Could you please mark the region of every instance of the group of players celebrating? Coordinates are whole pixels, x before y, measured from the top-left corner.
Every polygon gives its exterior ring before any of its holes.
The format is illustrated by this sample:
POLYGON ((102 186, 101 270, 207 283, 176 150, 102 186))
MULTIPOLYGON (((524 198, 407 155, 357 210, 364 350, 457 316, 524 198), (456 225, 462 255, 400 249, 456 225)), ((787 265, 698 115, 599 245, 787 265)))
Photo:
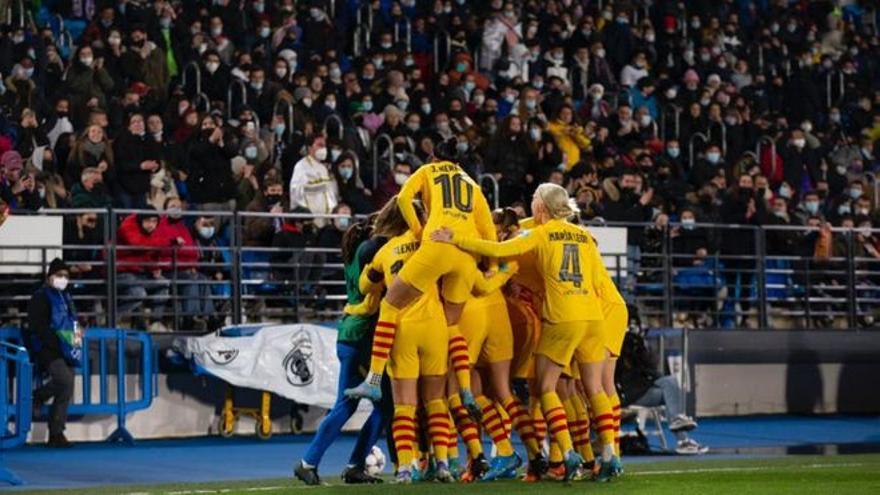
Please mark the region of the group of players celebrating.
MULTIPOLYGON (((346 306, 346 314, 364 318, 378 311, 366 381, 344 392, 347 397, 381 401, 383 374, 389 374, 393 404, 392 432, 397 483, 429 479, 444 482, 516 478, 523 461, 511 445, 511 431, 516 431, 528 454, 525 481, 589 479, 607 481, 623 473, 617 441, 621 408, 614 384, 614 369, 627 325, 627 307, 605 268, 595 241, 586 228, 570 222, 578 212, 564 188, 547 182, 536 189, 531 206, 532 218, 520 221, 510 209, 491 212, 479 186, 449 157, 438 153, 438 161, 421 166, 387 205, 370 220, 371 236, 387 239, 364 265, 357 283, 362 302, 346 306), (525 405, 511 390, 511 378, 528 382, 529 400, 525 405), (481 429, 494 443, 495 456, 489 461, 483 450, 481 429), (459 436, 467 448, 467 466, 459 465, 459 436), (600 446, 595 457, 591 440, 591 425, 600 446)), ((303 480, 309 466, 301 463, 296 474, 303 480)))

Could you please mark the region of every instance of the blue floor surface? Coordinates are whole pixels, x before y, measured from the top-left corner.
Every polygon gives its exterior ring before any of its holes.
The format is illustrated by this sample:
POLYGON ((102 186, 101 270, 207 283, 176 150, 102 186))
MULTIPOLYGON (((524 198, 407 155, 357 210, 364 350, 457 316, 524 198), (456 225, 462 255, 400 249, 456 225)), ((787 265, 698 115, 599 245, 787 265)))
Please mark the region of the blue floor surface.
MULTIPOLYGON (((25 489, 80 488, 99 485, 181 483, 290 477, 294 460, 300 459, 312 435, 274 437, 266 442, 244 437, 231 439, 207 438, 139 442, 133 447, 100 443, 80 444, 69 450, 53 450, 40 446, 28 446, 4 453, 4 463, 26 482, 25 489)), ((754 449, 781 449, 824 444, 880 444, 880 417, 829 416, 818 417, 766 416, 704 419, 692 436, 721 454, 706 456, 712 458, 732 455, 739 451, 754 449)), ((333 480, 344 466, 354 442, 354 436, 344 436, 328 450, 320 469, 326 479, 333 480)), ((627 462, 643 462, 659 459, 655 457, 629 457, 627 462)))

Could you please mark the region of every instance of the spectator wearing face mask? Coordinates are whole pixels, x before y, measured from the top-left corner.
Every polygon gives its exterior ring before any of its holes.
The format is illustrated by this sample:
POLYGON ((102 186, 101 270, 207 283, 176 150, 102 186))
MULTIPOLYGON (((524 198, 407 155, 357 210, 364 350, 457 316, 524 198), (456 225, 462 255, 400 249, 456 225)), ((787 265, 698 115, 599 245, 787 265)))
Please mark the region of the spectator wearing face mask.
MULTIPOLYGON (((295 164, 289 187, 291 209, 298 206, 308 209, 312 214, 321 215, 330 213, 338 202, 338 187, 335 181, 331 178, 327 163, 329 155, 325 137, 319 134, 314 134, 307 142, 308 150, 307 155, 295 164)), ((322 226, 325 222, 316 218, 316 225, 322 226)))
POLYGON ((5 78, 4 83, 6 92, 0 101, 4 101, 4 105, 11 109, 14 115, 19 115, 27 108, 34 108, 44 104, 36 85, 32 78, 34 71, 34 62, 29 58, 24 58, 20 63, 13 66, 11 73, 5 78))
POLYGON ((146 213, 128 215, 117 229, 117 242, 116 265, 120 296, 119 313, 125 316, 131 316, 133 328, 148 328, 143 307, 150 307, 150 331, 167 331, 162 319, 169 294, 168 282, 163 276, 159 260, 161 250, 168 248, 167 238, 163 237, 156 232, 159 222, 159 215, 155 210, 149 209, 146 213))
POLYGON ((147 139, 144 117, 141 113, 133 113, 128 118, 126 131, 114 142, 113 149, 117 171, 117 181, 118 187, 114 189, 117 205, 122 208, 141 208, 146 206, 147 195, 150 191, 150 182, 152 175, 161 169, 161 147, 152 139, 147 139))
MULTIPOLYGON (((350 225, 352 220, 353 211, 346 203, 338 203, 331 213, 334 215, 340 215, 341 217, 333 219, 318 230, 315 241, 315 247, 322 248, 338 248, 341 244, 343 235, 350 225)), ((321 256, 316 260, 319 264, 324 266, 323 272, 321 276, 322 280, 341 280, 343 276, 341 269, 328 267, 327 265, 340 266, 342 262, 341 258, 335 253, 319 253, 321 256)), ((328 287, 328 293, 335 294, 340 294, 344 293, 344 287, 328 287)))
POLYGON ((485 170, 493 175, 498 182, 500 190, 500 204, 508 205, 516 201, 525 200, 526 176, 529 172, 530 162, 533 155, 523 124, 523 120, 518 116, 512 115, 507 117, 502 121, 500 130, 490 142, 485 154, 485 170))
POLYGON ((373 195, 373 204, 378 208, 398 193, 403 185, 413 172, 413 167, 410 163, 400 161, 395 164, 391 174, 387 174, 380 182, 379 186, 373 195))
POLYGON ((354 214, 367 214, 373 212, 374 208, 370 199, 372 192, 364 186, 359 173, 355 156, 349 152, 343 152, 338 158, 334 165, 334 178, 338 185, 340 197, 340 202, 350 206, 354 214))
POLYGON ((802 191, 811 190, 820 174, 819 165, 819 159, 815 152, 806 146, 806 139, 804 133, 801 129, 794 129, 788 143, 781 154, 784 165, 784 175, 785 181, 792 185, 796 189, 802 191))
POLYGON ((67 448, 71 445, 64 435, 68 406, 74 390, 74 376, 73 367, 78 365, 82 349, 82 331, 77 320, 76 309, 68 289, 70 278, 70 268, 59 258, 55 258, 49 265, 45 284, 32 295, 28 305, 28 323, 25 333, 25 340, 31 356, 39 366, 42 371, 49 375, 49 381, 45 383, 34 392, 34 407, 38 408, 51 398, 53 402, 49 412, 49 437, 48 446, 55 448, 67 448))
POLYGON ((37 210, 42 205, 36 186, 35 175, 23 169, 23 161, 18 151, 10 150, 0 155, 0 197, 10 209, 37 210))
POLYGON ((67 90, 70 95, 73 106, 82 114, 86 108, 89 100, 94 99, 97 106, 103 108, 107 108, 107 97, 114 88, 114 83, 112 78, 103 66, 103 59, 96 59, 90 46, 83 46, 79 50, 75 59, 68 71, 66 81, 67 90))
MULTIPOLYGON (((275 233, 281 230, 283 221, 278 218, 259 216, 249 216, 244 219, 243 226, 243 242, 245 246, 258 247, 266 247, 270 246, 275 233)), ((279 215, 288 209, 287 198, 284 192, 284 188, 280 181, 274 178, 266 178, 263 183, 262 192, 248 204, 246 211, 250 212, 271 213, 275 215, 279 215)))
POLYGON ((591 142, 584 130, 583 126, 574 121, 574 113, 573 108, 569 105, 563 105, 560 109, 555 119, 548 124, 548 130, 554 137, 558 145, 564 156, 564 166, 567 171, 569 169, 580 160, 581 152, 586 151, 589 147, 591 142))
POLYGON ((222 211, 231 210, 235 207, 236 186, 232 171, 231 160, 235 155, 234 147, 227 141, 222 128, 218 126, 212 117, 208 116, 202 120, 201 129, 191 146, 188 155, 187 186, 189 193, 189 200, 196 208, 208 211, 222 211))
POLYGON ((722 160, 720 148, 716 145, 712 144, 707 148, 703 157, 699 159, 696 164, 693 164, 689 175, 689 181, 696 189, 708 183, 711 179, 717 175, 719 170, 724 170, 725 165, 722 160))
POLYGON ((785 198, 781 196, 776 196, 771 203, 771 211, 766 220, 767 229, 765 233, 767 254, 771 256, 791 256, 795 254, 796 245, 798 240, 798 233, 793 230, 788 230, 783 227, 791 226, 795 220, 789 211, 789 201, 785 198))

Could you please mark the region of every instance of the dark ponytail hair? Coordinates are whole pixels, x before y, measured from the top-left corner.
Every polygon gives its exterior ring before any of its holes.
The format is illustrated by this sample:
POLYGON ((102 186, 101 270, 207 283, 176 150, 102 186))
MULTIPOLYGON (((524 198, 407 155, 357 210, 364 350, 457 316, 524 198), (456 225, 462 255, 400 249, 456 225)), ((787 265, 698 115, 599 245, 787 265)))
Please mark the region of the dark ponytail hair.
POLYGON ((361 243, 369 239, 372 233, 373 228, 373 224, 376 214, 372 214, 367 218, 350 226, 343 235, 341 243, 341 252, 344 264, 348 265, 353 262, 357 249, 361 243))

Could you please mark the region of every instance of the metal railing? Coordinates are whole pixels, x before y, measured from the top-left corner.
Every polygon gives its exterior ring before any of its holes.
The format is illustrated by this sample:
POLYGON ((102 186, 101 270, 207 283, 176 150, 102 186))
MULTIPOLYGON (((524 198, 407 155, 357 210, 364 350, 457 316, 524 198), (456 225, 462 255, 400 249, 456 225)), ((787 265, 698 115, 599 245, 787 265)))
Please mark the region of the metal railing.
MULTIPOLYGON (((126 418, 129 413, 149 408, 158 390, 157 381, 157 362, 150 335, 145 332, 114 328, 92 328, 84 329, 82 340, 82 356, 80 364, 73 372, 80 378, 81 388, 74 396, 68 408, 68 415, 73 416, 96 415, 116 415, 117 427, 106 439, 110 442, 119 441, 129 444, 133 443, 133 437, 126 427, 126 418), (136 381, 133 391, 128 382, 132 375, 136 381)), ((0 328, 0 343, 19 345, 23 344, 23 336, 17 327, 0 328)), ((47 418, 51 409, 47 404, 40 407, 40 416, 47 418)), ((31 411, 29 404, 28 417, 31 411)))
POLYGON ((247 86, 245 82, 241 80, 233 78, 230 82, 227 91, 226 105, 227 119, 231 119, 234 113, 233 108, 234 89, 238 87, 240 91, 239 92, 240 98, 239 105, 243 106, 247 105, 247 97, 248 95, 247 86))
MULTIPOLYGON (((297 232, 314 232, 318 225, 325 225, 324 235, 335 231, 332 221, 342 215, 281 214, 244 212, 184 212, 184 222, 195 217, 212 218, 219 233, 211 241, 157 248, 126 246, 117 242, 117 226, 135 210, 107 210, 99 218, 105 229, 101 245, 0 246, 0 323, 20 326, 26 317, 26 305, 50 260, 48 253, 61 249, 75 272, 70 287, 79 315, 92 326, 145 328, 151 320, 177 331, 199 331, 221 325, 266 321, 296 322, 337 319, 345 303, 343 268, 338 245, 318 244, 306 233, 293 244, 280 242, 286 221, 297 232), (38 254, 28 260, 8 259, 6 251, 29 249, 38 254), (137 257, 152 252, 152 258, 137 257)), ((629 238, 642 240, 626 252, 602 250, 608 268, 626 298, 652 326, 692 326, 704 328, 773 328, 781 326, 813 328, 873 326, 874 309, 880 301, 880 259, 872 258, 864 248, 865 230, 831 229, 833 252, 817 257, 815 248, 819 230, 804 227, 754 226, 698 224, 694 230, 678 224, 660 228, 654 225, 606 222, 601 226, 627 228, 629 238)), ((75 210, 48 211, 40 215, 72 214, 75 210)), ((880 240, 880 230, 871 233, 880 240)))
POLYGON ((22 445, 26 440, 31 427, 32 385, 32 368, 27 350, 19 345, 6 342, 0 342, 0 420, 3 426, 0 432, 0 483, 8 483, 14 485, 19 485, 23 483, 21 479, 3 465, 2 458, 3 451, 22 445), (13 425, 10 431, 9 424, 13 425))

